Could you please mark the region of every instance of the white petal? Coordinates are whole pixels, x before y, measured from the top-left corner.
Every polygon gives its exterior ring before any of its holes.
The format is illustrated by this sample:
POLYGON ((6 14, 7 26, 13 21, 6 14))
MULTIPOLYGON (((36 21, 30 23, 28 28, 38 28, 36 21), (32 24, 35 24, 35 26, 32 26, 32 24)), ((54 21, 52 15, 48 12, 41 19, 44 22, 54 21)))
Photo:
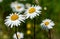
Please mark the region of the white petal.
POLYGON ((56 25, 52 22, 49 24, 52 26, 56 25))
POLYGON ((52 29, 53 27, 52 26, 48 26, 48 29, 52 29))

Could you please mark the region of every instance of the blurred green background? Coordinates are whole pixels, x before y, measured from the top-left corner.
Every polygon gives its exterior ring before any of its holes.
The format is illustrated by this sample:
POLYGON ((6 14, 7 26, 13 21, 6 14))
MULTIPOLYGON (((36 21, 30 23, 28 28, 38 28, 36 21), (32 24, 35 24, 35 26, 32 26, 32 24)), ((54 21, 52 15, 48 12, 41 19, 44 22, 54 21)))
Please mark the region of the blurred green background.
MULTIPOLYGON (((40 16, 35 17, 34 19, 31 20, 31 19, 27 19, 27 20, 25 20, 25 23, 21 23, 21 25, 18 27, 18 31, 23 32, 24 33, 24 39, 34 39, 34 26, 35 26, 35 39, 48 39, 48 34, 47 34, 48 32, 47 32, 41 29, 40 24, 42 22, 42 20, 44 20, 44 19, 48 18, 54 21, 55 25, 53 29, 52 32, 51 31, 52 39, 60 39, 60 0, 38 0, 36 1, 36 0, 17 0, 18 2, 23 3, 23 4, 30 3, 30 4, 36 4, 36 5, 40 5, 42 7, 42 10, 41 10, 42 11, 41 13, 40 16), (31 30, 31 34, 29 35, 26 33, 27 30, 31 30), (31 25, 31 28, 30 29, 27 29, 27 27, 26 28, 27 24, 31 25), (44 7, 47 7, 47 10, 44 10, 44 7), (37 1, 38 1, 38 2, 37 1)), ((14 26, 12 29, 9 28, 4 24, 5 23, 4 21, 7 15, 8 16, 9 14, 13 12, 10 6, 11 3, 13 2, 16 1, 16 0, 3 0, 2 2, 0 2, 0 39, 13 39, 13 35, 15 30, 14 26)))

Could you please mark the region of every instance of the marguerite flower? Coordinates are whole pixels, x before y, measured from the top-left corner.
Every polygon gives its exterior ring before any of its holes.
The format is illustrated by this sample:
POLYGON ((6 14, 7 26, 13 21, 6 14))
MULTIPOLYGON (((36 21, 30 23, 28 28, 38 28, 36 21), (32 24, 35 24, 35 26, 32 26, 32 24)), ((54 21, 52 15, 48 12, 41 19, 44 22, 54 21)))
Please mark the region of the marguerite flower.
POLYGON ((26 14, 26 18, 28 18, 32 19, 37 16, 39 16, 40 13, 41 15, 41 10, 40 12, 41 8, 40 6, 32 6, 28 8, 25 13, 26 14))
POLYGON ((13 38, 15 39, 19 38, 18 39, 24 38, 24 34, 21 32, 17 32, 17 36, 16 33, 13 35, 13 38))
POLYGON ((19 3, 15 1, 16 2, 12 2, 11 5, 11 7, 14 12, 20 12, 20 13, 25 10, 24 5, 21 3, 19 3))
POLYGON ((54 24, 55 26, 54 22, 49 19, 46 19, 42 21, 41 26, 41 27, 45 29, 49 29, 53 28, 54 24))
POLYGON ((23 23, 25 19, 24 15, 20 15, 16 13, 12 14, 14 13, 10 14, 10 16, 7 16, 5 20, 5 24, 8 26, 11 26, 12 29, 13 26, 17 26, 18 28, 18 24, 19 26, 22 21, 23 23))

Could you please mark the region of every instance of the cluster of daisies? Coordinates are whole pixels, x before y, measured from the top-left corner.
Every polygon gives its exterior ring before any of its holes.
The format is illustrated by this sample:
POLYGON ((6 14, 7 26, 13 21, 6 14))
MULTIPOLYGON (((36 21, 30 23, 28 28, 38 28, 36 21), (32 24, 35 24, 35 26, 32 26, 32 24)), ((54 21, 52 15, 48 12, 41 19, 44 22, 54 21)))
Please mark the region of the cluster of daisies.
MULTIPOLYGON (((12 11, 15 13, 12 13, 8 16, 7 16, 5 20, 5 24, 9 27, 9 25, 12 29, 13 26, 19 27, 18 26, 27 19, 30 18, 31 19, 35 18, 35 17, 40 15, 41 13, 42 8, 38 5, 39 6, 35 5, 27 4, 25 5, 21 3, 19 3, 16 1, 14 2, 12 2, 11 5, 12 11)), ((46 19, 42 21, 41 26, 41 27, 45 29, 49 29, 54 28, 51 26, 54 26, 54 22, 49 19, 46 19)), ((13 36, 14 39, 17 39, 17 37, 20 39, 24 37, 24 34, 21 32, 17 32, 17 36, 15 33, 13 36)))
POLYGON ((35 5, 30 6, 32 5, 26 4, 27 7, 25 9, 25 6, 21 3, 16 2, 12 2, 11 5, 11 7, 14 13, 12 13, 8 16, 6 17, 5 24, 9 26, 7 27, 11 26, 11 29, 14 25, 15 26, 19 27, 17 26, 21 24, 21 22, 24 22, 24 20, 29 18, 32 19, 36 17, 37 15, 38 17, 40 13, 41 15, 41 10, 40 12, 41 8, 40 6, 35 6, 37 5, 33 6, 35 5), (29 7, 27 6, 29 5, 29 7), (21 14, 22 13, 24 14, 21 14))

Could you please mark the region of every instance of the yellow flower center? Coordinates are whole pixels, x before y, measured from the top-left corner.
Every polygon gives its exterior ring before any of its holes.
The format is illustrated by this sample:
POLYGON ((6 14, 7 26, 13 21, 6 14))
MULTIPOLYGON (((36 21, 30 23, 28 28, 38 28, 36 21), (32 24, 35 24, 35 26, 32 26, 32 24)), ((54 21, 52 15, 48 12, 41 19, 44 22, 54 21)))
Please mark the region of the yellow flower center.
POLYGON ((45 22, 46 27, 48 24, 49 26, 49 22, 45 22))
POLYGON ((29 12, 30 14, 36 11, 36 9, 32 7, 32 8, 29 9, 29 12))
POLYGON ((18 9, 19 9, 22 7, 20 6, 15 7, 18 9))
POLYGON ((20 17, 16 14, 14 14, 11 16, 11 20, 15 21, 16 20, 20 17))
POLYGON ((20 34, 17 34, 17 37, 20 38, 20 34))

